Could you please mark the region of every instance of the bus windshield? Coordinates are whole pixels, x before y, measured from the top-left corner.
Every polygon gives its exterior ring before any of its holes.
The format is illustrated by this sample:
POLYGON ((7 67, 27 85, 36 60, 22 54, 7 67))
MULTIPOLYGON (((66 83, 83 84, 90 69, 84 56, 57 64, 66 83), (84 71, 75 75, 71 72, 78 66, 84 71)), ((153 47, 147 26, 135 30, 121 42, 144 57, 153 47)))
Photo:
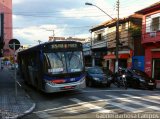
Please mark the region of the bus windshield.
POLYGON ((75 51, 71 52, 56 52, 48 53, 44 53, 45 59, 44 63, 44 67, 45 73, 54 74, 64 73, 68 73, 79 72, 83 70, 83 61, 82 52, 78 51, 75 51))

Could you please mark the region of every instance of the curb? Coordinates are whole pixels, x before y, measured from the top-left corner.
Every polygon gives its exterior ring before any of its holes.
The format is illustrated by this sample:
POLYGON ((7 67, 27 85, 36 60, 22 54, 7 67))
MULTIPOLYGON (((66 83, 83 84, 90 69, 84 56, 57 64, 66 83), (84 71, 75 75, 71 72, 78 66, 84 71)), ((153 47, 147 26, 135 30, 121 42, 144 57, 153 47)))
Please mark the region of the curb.
MULTIPOLYGON (((34 102, 31 98, 27 92, 25 87, 21 85, 21 83, 17 80, 21 89, 24 91, 25 95, 28 99, 29 101, 30 99, 31 103, 33 103, 31 107, 29 109, 18 115, 17 116, 16 118, 20 118, 30 113, 35 109, 36 105, 36 103, 34 103, 34 102)), ((22 78, 22 80, 23 80, 23 79, 22 78)))
POLYGON ((22 88, 26 94, 26 96, 27 96, 30 101, 31 99, 32 104, 33 103, 31 107, 29 107, 31 108, 27 110, 21 114, 16 117, 19 118, 20 118, 30 113, 35 109, 36 105, 37 104, 33 102, 31 98, 28 94, 25 88, 26 87, 20 86, 20 88, 22 88))
POLYGON ((23 113, 17 116, 16 118, 20 118, 32 112, 35 108, 36 104, 34 102, 31 108, 27 110, 23 113))

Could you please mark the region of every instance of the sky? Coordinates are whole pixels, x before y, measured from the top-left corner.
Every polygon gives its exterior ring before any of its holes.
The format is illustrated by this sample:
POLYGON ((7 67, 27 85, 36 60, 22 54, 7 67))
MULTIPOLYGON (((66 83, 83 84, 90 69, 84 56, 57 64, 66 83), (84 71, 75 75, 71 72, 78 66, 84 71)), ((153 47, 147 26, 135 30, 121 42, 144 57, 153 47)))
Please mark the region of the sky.
MULTIPOLYGON (((37 45, 39 40, 43 42, 47 42, 50 36, 60 37, 66 37, 87 38, 91 36, 91 34, 88 30, 95 26, 99 24, 111 19, 110 17, 105 14, 95 6, 91 6, 85 5, 86 2, 91 3, 99 7, 113 18, 117 18, 116 4, 117 0, 12 0, 13 6, 13 38, 14 38, 18 39, 21 43, 23 45, 37 45)), ((137 11, 149 6, 150 5, 160 1, 158 0, 119 0, 120 4, 120 9, 119 7, 120 14, 120 18, 126 17, 132 14, 137 11)))

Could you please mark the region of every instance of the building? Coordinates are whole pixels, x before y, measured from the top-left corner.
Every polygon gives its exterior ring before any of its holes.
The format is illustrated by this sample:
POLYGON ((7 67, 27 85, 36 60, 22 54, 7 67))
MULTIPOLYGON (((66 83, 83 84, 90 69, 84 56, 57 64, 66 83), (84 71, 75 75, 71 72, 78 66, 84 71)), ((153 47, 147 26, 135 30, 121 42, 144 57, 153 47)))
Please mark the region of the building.
POLYGON ((49 38, 49 42, 53 41, 64 40, 75 41, 83 43, 85 43, 89 41, 89 38, 80 38, 68 37, 69 38, 61 37, 56 37, 50 36, 49 38))
POLYGON ((146 73, 157 81, 157 87, 160 87, 160 2, 158 2, 148 7, 136 12, 136 13, 141 14, 143 15, 142 34, 142 42, 141 42, 145 49, 145 71, 146 73))
POLYGON ((50 42, 58 40, 65 40, 65 37, 56 37, 50 36, 49 38, 49 42, 50 42))
POLYGON ((85 42, 87 43, 83 43, 83 51, 85 64, 86 67, 91 67, 92 65, 92 56, 91 58, 92 54, 91 47, 91 42, 85 42))
POLYGON ((79 38, 69 37, 64 40, 66 40, 77 41, 83 43, 85 43, 87 39, 85 38, 79 38))
POLYGON ((0 34, 0 52, 1 50, 0 54, 2 58, 2 54, 5 57, 9 57, 14 54, 12 54, 13 51, 9 48, 8 43, 12 38, 12 0, 0 0, 0 29, 1 27, 0 34))
MULTIPOLYGON (((125 18, 119 19, 119 42, 120 40, 118 56, 119 60, 119 66, 126 68, 132 67, 132 56, 143 56, 144 58, 144 51, 142 46, 141 45, 141 30, 142 16, 137 14, 135 14, 125 18)), ((116 45, 116 19, 112 19, 114 20, 107 21, 91 29, 90 29, 92 36, 92 50, 94 55, 93 56, 93 60, 95 61, 95 65, 97 65, 109 68, 111 71, 115 71, 115 63, 116 55, 115 57, 116 45)))

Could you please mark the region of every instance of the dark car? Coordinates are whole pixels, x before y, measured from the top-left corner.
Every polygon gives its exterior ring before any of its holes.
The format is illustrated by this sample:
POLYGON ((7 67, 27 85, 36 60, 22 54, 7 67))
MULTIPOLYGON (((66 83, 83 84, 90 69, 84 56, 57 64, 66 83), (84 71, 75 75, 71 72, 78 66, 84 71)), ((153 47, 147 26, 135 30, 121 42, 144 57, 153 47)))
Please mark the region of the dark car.
POLYGON ((90 87, 98 85, 102 85, 108 87, 110 87, 110 82, 111 84, 110 80, 111 76, 107 76, 104 72, 100 67, 90 67, 86 69, 86 85, 90 87))
POLYGON ((145 72, 135 69, 126 69, 126 72, 127 84, 129 87, 138 88, 150 89, 154 89, 156 85, 155 80, 148 76, 145 72))

